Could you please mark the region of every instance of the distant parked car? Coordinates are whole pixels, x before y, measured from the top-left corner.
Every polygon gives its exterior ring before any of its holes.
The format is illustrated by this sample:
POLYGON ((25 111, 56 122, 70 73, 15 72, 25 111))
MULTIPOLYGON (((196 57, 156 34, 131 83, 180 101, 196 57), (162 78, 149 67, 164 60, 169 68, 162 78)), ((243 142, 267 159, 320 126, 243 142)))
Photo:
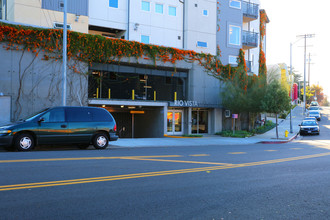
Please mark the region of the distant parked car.
POLYGON ((309 111, 308 114, 309 117, 315 117, 319 122, 321 119, 321 115, 319 111, 309 111))
POLYGON ((319 106, 318 102, 316 101, 312 101, 310 105, 311 106, 319 106))
POLYGON ((116 130, 117 128, 116 123, 112 115, 106 110, 102 108, 92 107, 53 107, 55 108, 46 109, 25 120, 21 121, 5 126, 0 127, 0 145, 4 146, 7 148, 13 147, 20 151, 28 151, 32 149, 37 145, 77 144, 81 148, 86 148, 92 143, 96 149, 104 149, 108 146, 108 142, 117 140, 116 130))
POLYGON ((317 106, 312 106, 307 109, 310 111, 320 111, 320 108, 317 106))
POLYGON ((319 135, 320 131, 320 129, 318 123, 314 120, 304 120, 300 125, 300 135, 315 134, 319 135))
POLYGON ((307 120, 311 120, 316 121, 316 118, 314 117, 306 117, 302 120, 306 121, 307 120))

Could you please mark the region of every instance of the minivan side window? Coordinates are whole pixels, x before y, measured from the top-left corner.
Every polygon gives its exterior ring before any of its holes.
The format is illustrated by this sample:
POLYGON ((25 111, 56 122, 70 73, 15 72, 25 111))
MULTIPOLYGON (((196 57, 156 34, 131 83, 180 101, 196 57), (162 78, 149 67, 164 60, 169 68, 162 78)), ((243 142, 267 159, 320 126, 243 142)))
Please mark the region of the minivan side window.
POLYGON ((90 109, 86 108, 68 108, 67 111, 67 118, 68 122, 88 122, 92 121, 92 114, 90 109))
POLYGON ((93 112, 93 121, 102 122, 100 121, 111 122, 113 121, 113 119, 111 115, 107 110, 103 109, 99 109, 95 108, 92 112, 93 112))
POLYGON ((44 120, 44 122, 64 122, 65 120, 65 113, 63 108, 55 108, 57 109, 53 109, 43 115, 42 117, 44 120))

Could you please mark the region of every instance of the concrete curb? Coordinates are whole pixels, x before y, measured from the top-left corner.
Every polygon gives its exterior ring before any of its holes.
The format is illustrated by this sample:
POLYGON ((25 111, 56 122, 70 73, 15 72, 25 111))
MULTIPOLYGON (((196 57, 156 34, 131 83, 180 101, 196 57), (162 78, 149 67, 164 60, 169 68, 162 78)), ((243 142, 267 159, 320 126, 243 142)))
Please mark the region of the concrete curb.
POLYGON ((267 144, 281 144, 290 142, 295 139, 296 139, 299 133, 299 132, 294 135, 294 136, 287 140, 279 141, 262 141, 258 143, 267 144))

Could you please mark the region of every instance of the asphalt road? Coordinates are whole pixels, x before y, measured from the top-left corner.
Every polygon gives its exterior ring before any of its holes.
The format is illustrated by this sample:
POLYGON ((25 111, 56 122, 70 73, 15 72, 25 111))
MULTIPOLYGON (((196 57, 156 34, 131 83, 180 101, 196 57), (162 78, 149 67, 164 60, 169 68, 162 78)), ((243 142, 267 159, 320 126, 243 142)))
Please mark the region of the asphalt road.
POLYGON ((73 148, 55 148, 55 150, 38 150, 30 152, 0 152, 0 219, 171 219, 330 219, 330 112, 328 108, 323 110, 323 117, 321 121, 321 134, 317 136, 305 136, 287 144, 268 144, 225 146, 165 147, 125 149, 89 150, 77 150, 73 148))

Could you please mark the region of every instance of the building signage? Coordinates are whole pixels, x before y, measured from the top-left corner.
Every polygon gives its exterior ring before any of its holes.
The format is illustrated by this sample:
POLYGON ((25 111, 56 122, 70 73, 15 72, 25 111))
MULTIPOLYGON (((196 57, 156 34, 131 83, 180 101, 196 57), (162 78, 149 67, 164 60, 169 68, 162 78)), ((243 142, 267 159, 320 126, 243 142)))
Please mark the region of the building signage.
POLYGON ((189 107, 196 107, 198 106, 198 102, 196 101, 191 101, 179 100, 175 100, 174 102, 174 106, 189 107))
POLYGON ((232 118, 237 119, 238 118, 238 114, 232 114, 232 118))

